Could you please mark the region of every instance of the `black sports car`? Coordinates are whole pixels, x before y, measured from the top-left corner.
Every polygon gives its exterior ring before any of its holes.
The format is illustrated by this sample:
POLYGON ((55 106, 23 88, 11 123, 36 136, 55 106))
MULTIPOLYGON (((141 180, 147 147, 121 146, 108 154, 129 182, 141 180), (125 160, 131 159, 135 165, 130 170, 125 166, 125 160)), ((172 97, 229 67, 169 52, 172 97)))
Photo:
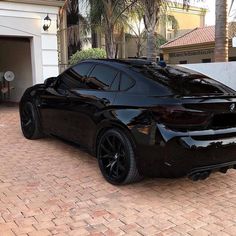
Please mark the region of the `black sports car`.
POLYGON ((44 84, 40 84, 27 89, 20 102, 21 125, 24 136, 29 139, 36 139, 45 135, 53 135, 78 144, 85 147, 97 157, 100 169, 106 180, 113 184, 125 184, 137 181, 143 176, 174 177, 187 175, 194 180, 207 178, 211 172, 216 171, 226 172, 230 168, 236 169, 236 98, 235 91, 222 84, 196 72, 176 66, 168 66, 164 68, 144 60, 86 60, 70 68, 57 77, 47 79, 44 84))

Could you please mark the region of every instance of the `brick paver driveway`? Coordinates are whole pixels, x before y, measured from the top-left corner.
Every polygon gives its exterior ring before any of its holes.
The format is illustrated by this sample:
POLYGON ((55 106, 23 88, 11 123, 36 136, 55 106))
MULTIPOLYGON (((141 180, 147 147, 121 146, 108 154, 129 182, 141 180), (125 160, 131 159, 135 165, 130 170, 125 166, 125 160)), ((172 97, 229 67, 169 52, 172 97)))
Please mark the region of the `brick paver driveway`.
POLYGON ((34 141, 30 141, 23 138, 20 130, 18 113, 16 108, 0 107, 0 236, 17 235, 121 235, 209 235, 236 235, 236 171, 230 171, 227 175, 215 174, 205 181, 195 182, 185 179, 170 180, 166 179, 149 179, 137 184, 120 187, 116 187, 109 184, 101 177, 96 160, 88 154, 79 149, 54 138, 50 138, 34 141))

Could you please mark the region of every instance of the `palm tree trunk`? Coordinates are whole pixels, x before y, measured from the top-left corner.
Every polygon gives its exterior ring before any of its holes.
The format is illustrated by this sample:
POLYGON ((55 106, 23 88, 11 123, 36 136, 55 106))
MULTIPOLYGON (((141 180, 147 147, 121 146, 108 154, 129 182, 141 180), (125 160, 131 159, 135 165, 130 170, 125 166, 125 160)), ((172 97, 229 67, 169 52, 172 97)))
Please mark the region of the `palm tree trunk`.
POLYGON ((160 8, 162 1, 160 0, 151 0, 153 1, 147 0, 142 0, 142 2, 144 9, 144 14, 145 12, 144 18, 144 22, 147 33, 147 59, 150 61, 156 62, 157 53, 156 42, 155 32, 157 27, 160 15, 160 8))
POLYGON ((136 54, 138 58, 141 57, 141 49, 142 45, 141 40, 139 37, 136 43, 137 43, 137 54, 136 54))
POLYGON ((92 48, 98 48, 98 43, 97 34, 96 30, 92 28, 91 31, 91 40, 92 48))
POLYGON ((215 36, 215 62, 227 62, 228 60, 228 32, 227 7, 227 0, 216 0, 216 17, 215 36))
POLYGON ((147 59, 150 61, 156 62, 157 54, 156 43, 155 30, 150 30, 152 31, 147 32, 147 59))
POLYGON ((105 40, 106 48, 107 58, 112 59, 114 59, 116 50, 115 49, 114 36, 114 32, 113 13, 113 4, 114 4, 112 0, 102 0, 104 6, 105 14, 104 16, 105 20, 104 28, 105 32, 105 40))
POLYGON ((115 57, 115 53, 116 49, 115 51, 114 36, 114 26, 111 25, 110 22, 107 22, 106 28, 105 31, 105 40, 106 48, 107 58, 112 59, 116 58, 115 57))

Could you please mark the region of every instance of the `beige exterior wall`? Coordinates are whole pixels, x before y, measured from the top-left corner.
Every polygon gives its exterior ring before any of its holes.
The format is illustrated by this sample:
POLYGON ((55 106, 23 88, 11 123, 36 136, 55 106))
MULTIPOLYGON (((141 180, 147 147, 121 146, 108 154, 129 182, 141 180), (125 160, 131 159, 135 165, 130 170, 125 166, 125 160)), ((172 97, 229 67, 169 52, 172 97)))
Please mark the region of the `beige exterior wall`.
POLYGON ((205 17, 206 11, 203 10, 199 8, 195 8, 193 7, 188 10, 183 10, 182 6, 178 6, 180 7, 170 7, 167 12, 167 16, 168 15, 174 16, 178 23, 179 28, 175 33, 175 31, 168 28, 168 24, 165 23, 167 22, 160 21, 157 31, 160 34, 167 38, 167 40, 170 40, 176 37, 180 36, 193 29, 199 27, 204 27, 205 25, 205 17))
POLYGON ((200 10, 196 11, 188 11, 184 12, 172 11, 169 13, 174 16, 178 22, 179 26, 179 30, 183 30, 192 29, 198 27, 204 27, 204 15, 205 13, 200 10))
MULTIPOLYGON (((137 55, 137 47, 136 38, 134 37, 132 38, 128 38, 130 39, 126 40, 126 58, 131 57, 136 57, 137 55)), ((142 44, 141 55, 142 56, 146 55, 146 42, 145 40, 142 44)))
MULTIPOLYGON (((202 63, 203 58, 204 59, 211 59, 211 62, 214 62, 214 43, 209 44, 201 45, 196 45, 187 47, 183 47, 167 49, 163 49, 164 56, 164 60, 169 64, 179 64, 184 61, 187 61, 187 64, 202 63)), ((232 48, 231 43, 229 46, 229 58, 232 57, 236 57, 236 48, 232 48)))

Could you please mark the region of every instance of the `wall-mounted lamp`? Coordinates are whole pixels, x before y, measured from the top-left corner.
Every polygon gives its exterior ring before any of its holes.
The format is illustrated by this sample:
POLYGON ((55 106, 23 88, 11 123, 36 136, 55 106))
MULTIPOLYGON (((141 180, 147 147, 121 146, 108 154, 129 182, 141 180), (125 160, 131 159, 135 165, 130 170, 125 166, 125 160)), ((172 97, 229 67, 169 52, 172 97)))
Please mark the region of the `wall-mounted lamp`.
POLYGON ((47 15, 44 19, 44 23, 43 27, 44 31, 47 31, 51 25, 51 19, 48 14, 47 15))

